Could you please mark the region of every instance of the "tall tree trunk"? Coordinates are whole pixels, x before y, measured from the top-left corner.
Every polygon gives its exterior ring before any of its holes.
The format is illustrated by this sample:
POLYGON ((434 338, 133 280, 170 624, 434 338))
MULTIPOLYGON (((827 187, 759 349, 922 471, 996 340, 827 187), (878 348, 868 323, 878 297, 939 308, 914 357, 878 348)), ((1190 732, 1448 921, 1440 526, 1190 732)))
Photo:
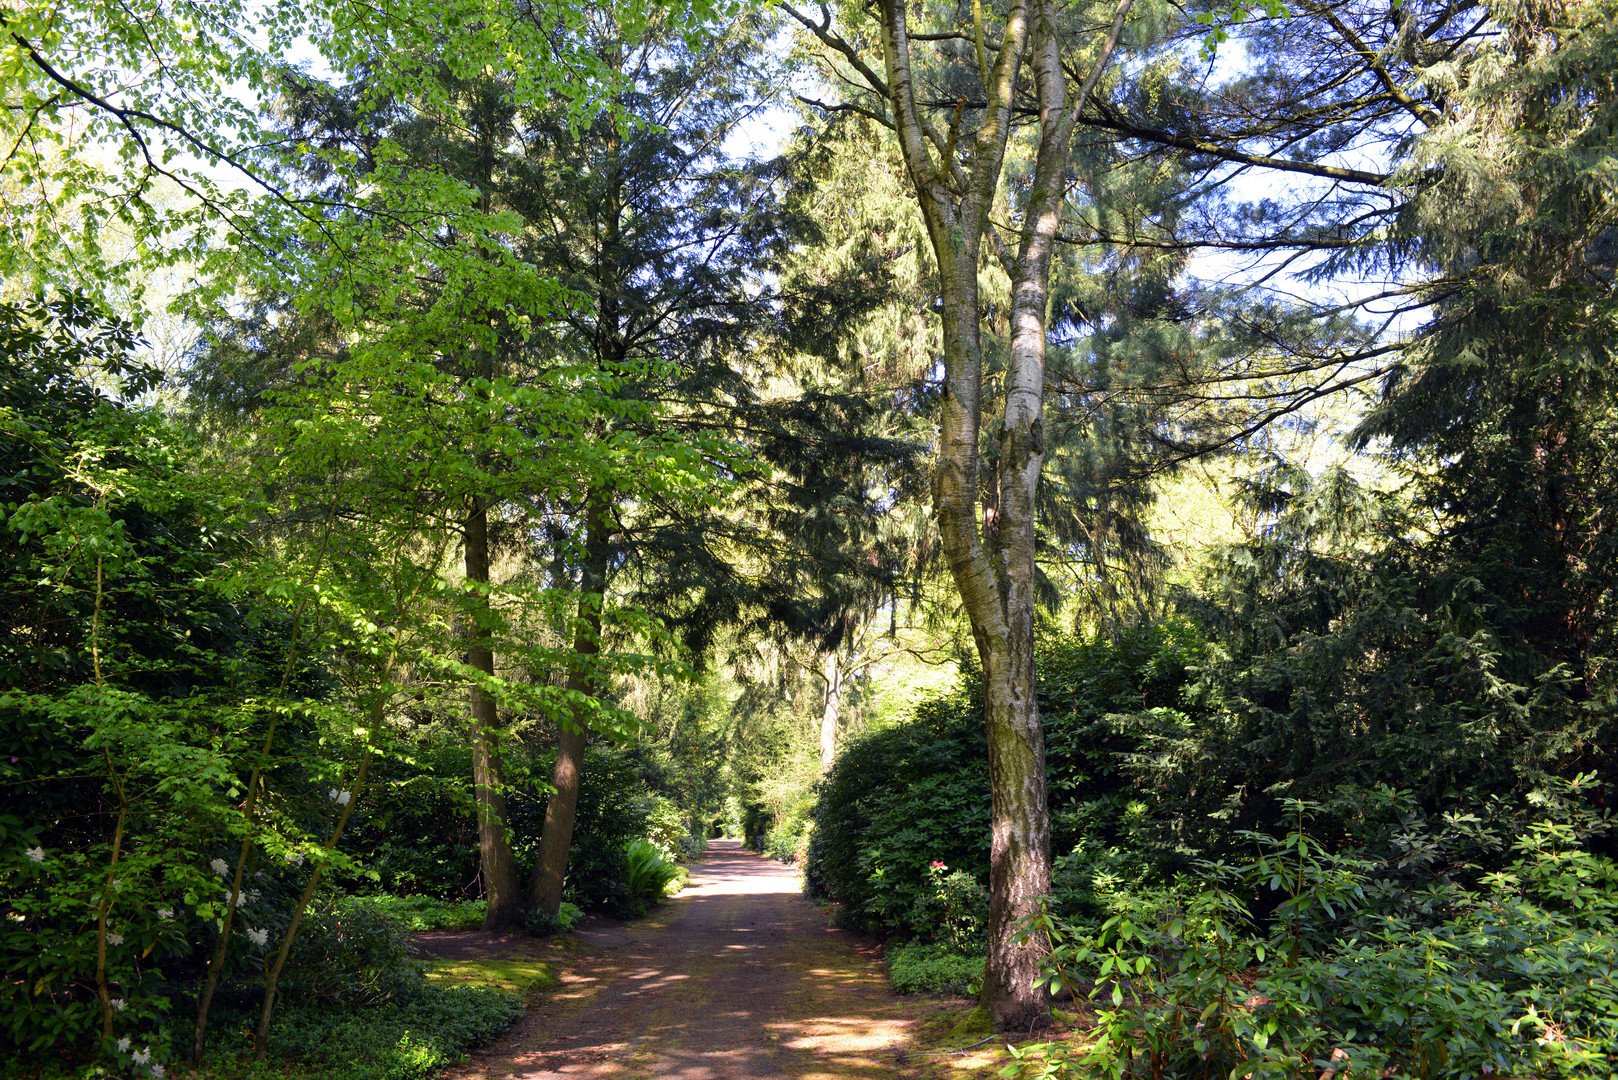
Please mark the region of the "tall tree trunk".
MULTIPOLYGON (((480 864, 487 907, 484 930, 503 930, 515 924, 521 917, 520 895, 517 890, 515 862, 506 826, 507 812, 499 747, 499 723, 497 703, 482 687, 473 682, 469 689, 469 721, 478 827, 480 864)), ((487 508, 480 496, 468 498, 463 545, 465 574, 470 588, 481 594, 473 603, 474 613, 487 605, 487 589, 490 579, 487 508)), ((489 627, 474 614, 468 625, 467 665, 491 678, 495 671, 489 627)))
POLYGON ((983 77, 988 99, 974 142, 970 174, 954 158, 954 137, 946 142, 921 119, 912 92, 908 32, 903 0, 883 0, 882 13, 888 96, 894 107, 901 146, 925 216, 939 267, 946 389, 941 408, 939 457, 932 488, 941 544, 970 621, 983 670, 991 797, 989 942, 980 1000, 998 1030, 1030 1028, 1048 1015, 1047 997, 1033 985, 1046 944, 1038 939, 1014 941, 1016 929, 1050 890, 1049 836, 1042 733, 1034 691, 1033 644, 1033 495, 1042 462, 1039 427, 1043 385, 1042 350, 1036 358, 1013 350, 1001 443, 1014 454, 1003 458, 997 497, 978 520, 983 355, 979 317, 979 259, 985 237, 993 238, 987 212, 997 190, 1010 130, 1011 102, 1034 17, 1027 3, 1017 0, 1009 7, 994 68, 983 77), (1019 369, 1031 359, 1040 363, 1037 372, 1019 369))
MULTIPOLYGON (((587 735, 587 717, 577 715, 560 719, 557 755, 552 778, 553 793, 547 803, 539 855, 528 884, 528 903, 535 911, 552 915, 559 913, 577 807, 587 735)), ((573 650, 579 660, 565 682, 568 693, 596 697, 600 690, 592 660, 599 652, 605 598, 611 498, 599 490, 589 497, 582 589, 578 609, 573 650)))
POLYGON ((1046 328, 1051 257, 1064 198, 1072 134, 1079 112, 1117 43, 1131 0, 1119 0, 1113 24, 1076 99, 1069 106, 1055 0, 1010 0, 990 68, 981 13, 974 29, 985 101, 965 159, 956 152, 963 107, 957 106, 947 133, 930 122, 915 98, 906 0, 879 0, 884 73, 875 72, 830 27, 829 13, 820 23, 788 6, 788 13, 852 65, 856 73, 891 106, 891 120, 937 257, 945 375, 933 496, 943 551, 967 612, 982 665, 992 801, 989 943, 981 1001, 999 1030, 1031 1027, 1046 1017, 1049 1002, 1033 984, 1047 943, 1036 938, 1015 942, 1016 930, 1050 888, 1049 834, 1043 736, 1034 692, 1034 538, 1037 482, 1043 465, 1042 424, 1046 328), (994 426, 1000 458, 993 500, 978 513, 983 360, 978 272, 986 239, 1012 281, 1011 336, 1003 415, 994 426), (1038 150, 1015 252, 999 235, 987 216, 999 188, 1011 127, 1013 98, 1026 59, 1039 110, 1038 150))
POLYGON ((822 667, 823 691, 823 705, 820 726, 820 768, 823 776, 830 772, 835 759, 837 736, 839 727, 842 686, 844 674, 842 669, 840 651, 832 648, 824 654, 822 667))

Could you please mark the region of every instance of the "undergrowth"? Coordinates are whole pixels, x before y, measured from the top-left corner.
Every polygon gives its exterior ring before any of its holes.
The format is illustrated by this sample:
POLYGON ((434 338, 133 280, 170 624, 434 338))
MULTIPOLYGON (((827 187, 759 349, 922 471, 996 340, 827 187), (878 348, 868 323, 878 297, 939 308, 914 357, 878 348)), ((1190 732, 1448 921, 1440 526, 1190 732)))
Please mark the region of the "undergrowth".
POLYGON ((448 1067, 464 1061, 467 1049, 489 1042, 523 1014, 518 992, 491 986, 436 986, 428 983, 405 1000, 367 1007, 339 1008, 288 1003, 277 1010, 271 1032, 269 1061, 251 1064, 252 1027, 257 1018, 257 1011, 219 1011, 216 1022, 217 1041, 209 1068, 191 1075, 210 1080, 270 1080, 289 1076, 337 1080, 429 1080, 448 1067))
POLYGON ((985 963, 983 955, 966 955, 942 945, 912 943, 891 946, 885 951, 895 992, 906 995, 927 992, 970 996, 975 994, 982 978, 985 963))

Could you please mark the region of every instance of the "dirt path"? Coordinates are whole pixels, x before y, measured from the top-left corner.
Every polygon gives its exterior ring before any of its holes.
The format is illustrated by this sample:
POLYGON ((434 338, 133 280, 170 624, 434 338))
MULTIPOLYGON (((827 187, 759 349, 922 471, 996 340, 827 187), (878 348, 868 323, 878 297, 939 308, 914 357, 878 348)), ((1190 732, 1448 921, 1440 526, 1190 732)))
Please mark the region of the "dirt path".
POLYGON ((753 855, 734 841, 715 840, 684 891, 643 920, 629 925, 582 928, 584 950, 556 989, 499 1043, 451 1076, 459 1080, 658 1077, 685 1080, 893 1077, 919 1010, 890 992, 877 955, 845 933, 827 928, 825 914, 801 898, 796 871, 753 855))

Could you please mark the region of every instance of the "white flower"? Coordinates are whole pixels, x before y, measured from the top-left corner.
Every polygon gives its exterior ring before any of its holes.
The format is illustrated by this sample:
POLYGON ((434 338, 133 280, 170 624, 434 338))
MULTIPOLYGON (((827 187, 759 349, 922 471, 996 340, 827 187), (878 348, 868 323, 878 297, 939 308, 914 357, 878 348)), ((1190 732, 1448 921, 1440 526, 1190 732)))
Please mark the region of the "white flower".
POLYGON ((36 846, 28 849, 26 853, 29 859, 37 863, 42 863, 45 858, 45 852, 42 847, 36 846))
POLYGON ((137 1052, 133 1056, 133 1062, 138 1065, 145 1065, 150 1059, 150 1050, 149 1046, 137 1052))
POLYGON ((329 798, 334 801, 337 800, 340 793, 337 788, 331 788, 328 792, 329 798))
POLYGON ((131 1044, 131 1040, 128 1036, 118 1039, 117 1048, 120 1053, 128 1052, 131 1044))
POLYGON ((123 944, 124 939, 122 935, 118 933, 110 933, 107 937, 108 942, 112 945, 119 946, 123 944))
POLYGON ((151 1066, 151 1075, 159 1080, 163 1080, 166 1074, 163 1066, 159 1064, 155 1064, 151 1066))
POLYGON ((218 875, 223 876, 229 872, 229 865, 221 858, 216 858, 211 861, 210 866, 218 875))
POLYGON ((173 918, 173 909, 168 907, 161 907, 157 909, 157 913, 161 919, 170 920, 173 918))
POLYGON ((351 801, 351 792, 346 790, 339 790, 334 788, 329 790, 329 797, 340 806, 345 806, 351 801))
POLYGON ((126 1006, 125 1000, 121 998, 117 998, 111 999, 110 1004, 116 1011, 121 1012, 125 1010, 126 1006))
POLYGON ((258 928, 246 930, 247 935, 254 944, 259 947, 263 947, 267 944, 268 932, 266 929, 258 928))

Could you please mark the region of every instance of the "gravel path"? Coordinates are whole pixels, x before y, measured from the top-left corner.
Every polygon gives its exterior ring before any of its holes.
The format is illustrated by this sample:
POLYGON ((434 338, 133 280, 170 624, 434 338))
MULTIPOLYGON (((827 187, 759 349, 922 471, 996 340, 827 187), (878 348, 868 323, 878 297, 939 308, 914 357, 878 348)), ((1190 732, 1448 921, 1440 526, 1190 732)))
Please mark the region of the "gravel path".
POLYGON ((643 920, 628 925, 594 924, 579 930, 585 948, 564 973, 562 986, 531 1011, 500 1043, 450 1075, 458 1080, 660 1077, 676 1080, 893 1077, 917 1013, 889 991, 878 956, 846 933, 826 928, 826 915, 801 897, 796 871, 751 854, 734 841, 715 840, 685 890, 643 920))

